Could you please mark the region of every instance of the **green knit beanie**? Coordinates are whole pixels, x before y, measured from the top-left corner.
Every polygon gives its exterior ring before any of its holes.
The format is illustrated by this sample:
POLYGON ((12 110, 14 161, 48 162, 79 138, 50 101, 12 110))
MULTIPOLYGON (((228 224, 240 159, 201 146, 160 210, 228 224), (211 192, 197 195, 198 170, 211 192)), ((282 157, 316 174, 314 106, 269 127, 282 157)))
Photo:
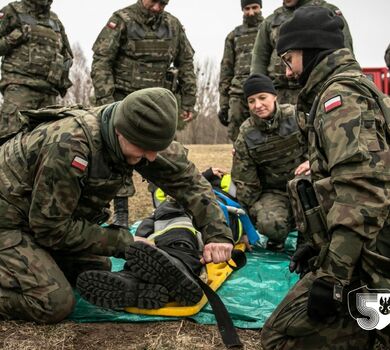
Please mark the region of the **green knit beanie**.
POLYGON ((131 143, 145 150, 152 151, 160 151, 166 149, 173 140, 176 132, 178 112, 177 102, 175 97, 171 91, 163 88, 147 88, 132 93, 120 102, 113 115, 113 123, 115 128, 131 143))

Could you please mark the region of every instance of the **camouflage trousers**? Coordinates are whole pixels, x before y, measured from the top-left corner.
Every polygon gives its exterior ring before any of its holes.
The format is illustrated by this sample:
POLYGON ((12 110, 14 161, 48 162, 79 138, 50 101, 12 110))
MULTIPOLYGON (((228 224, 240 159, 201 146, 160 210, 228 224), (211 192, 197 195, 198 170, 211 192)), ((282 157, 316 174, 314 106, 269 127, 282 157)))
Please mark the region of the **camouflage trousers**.
POLYGON ((249 210, 250 216, 254 220, 257 230, 262 234, 266 236, 271 240, 275 242, 284 242, 289 232, 293 229, 294 223, 292 211, 288 195, 280 191, 275 191, 263 193, 260 198, 249 210))
POLYGON ((364 331, 350 315, 347 310, 339 318, 326 320, 322 322, 311 320, 307 315, 307 311, 308 293, 315 279, 313 273, 308 273, 293 287, 284 299, 275 310, 265 324, 261 332, 261 345, 264 350, 276 350, 281 349, 286 350, 290 349, 311 350, 315 349, 322 350, 344 350, 349 349, 360 350, 367 350, 371 348, 374 334, 370 332, 364 331))
POLYGON ((72 288, 78 274, 85 270, 98 269, 110 270, 111 264, 109 258, 79 253, 63 252, 54 252, 39 245, 28 231, 26 223, 20 216, 17 208, 0 199, 0 319, 12 319, 32 321, 40 323, 53 323, 61 321, 71 313, 75 303, 75 299, 72 288))
POLYGON ((239 129, 241 125, 245 120, 249 118, 249 112, 247 103, 243 97, 237 96, 231 96, 229 100, 229 116, 228 135, 230 139, 234 142, 239 134, 239 129))
POLYGON ((277 100, 279 104, 291 104, 296 105, 297 103, 298 94, 299 94, 301 90, 299 89, 295 89, 279 88, 281 89, 277 89, 277 100))
POLYGON ((23 85, 9 84, 3 93, 4 99, 0 114, 0 138, 4 137, 7 135, 13 134, 19 131, 21 127, 21 121, 17 114, 17 110, 37 109, 56 104, 56 95, 52 95, 35 90, 23 85))

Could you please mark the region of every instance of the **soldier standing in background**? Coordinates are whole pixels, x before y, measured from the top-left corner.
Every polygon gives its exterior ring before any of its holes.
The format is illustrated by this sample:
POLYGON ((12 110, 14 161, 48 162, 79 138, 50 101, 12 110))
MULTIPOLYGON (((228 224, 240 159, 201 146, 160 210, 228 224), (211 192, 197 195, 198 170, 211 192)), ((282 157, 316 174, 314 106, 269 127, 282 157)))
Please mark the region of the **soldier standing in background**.
POLYGON ((285 240, 288 234, 294 227, 294 222, 289 198, 286 189, 288 181, 294 178, 294 171, 298 166, 306 161, 306 145, 298 126, 294 106, 286 104, 280 106, 277 102, 276 91, 270 78, 264 75, 255 74, 250 76, 244 83, 243 89, 250 111, 250 117, 241 125, 238 136, 234 145, 235 153, 233 158, 232 179, 236 187, 236 195, 239 202, 250 215, 259 232, 268 237, 267 248, 271 250, 283 250, 285 240))
MULTIPOLYGON (((100 33, 93 46, 93 59, 91 75, 94 88, 97 106, 121 100, 130 93, 147 87, 166 87, 176 94, 180 105, 179 120, 186 122, 192 121, 193 115, 193 110, 196 100, 196 79, 194 71, 193 58, 194 52, 178 19, 164 10, 169 0, 138 0, 135 4, 115 12, 100 33)), ((128 226, 128 197, 134 194, 134 187, 129 179, 124 189, 114 201, 115 223, 122 226, 128 226)))
POLYGON ((238 26, 226 37, 223 57, 221 63, 219 89, 219 98, 220 110, 218 114, 219 120, 224 126, 228 126, 228 134, 230 139, 234 142, 238 135, 240 126, 249 116, 248 106, 243 94, 242 84, 249 75, 253 47, 259 26, 263 22, 263 17, 261 13, 262 5, 262 0, 241 0, 241 6, 243 13, 243 24, 238 26))
POLYGON ((72 52, 63 26, 56 14, 49 10, 53 0, 23 0, 10 3, 0 11, 0 54, 2 58, 0 87, 4 100, 1 110, 0 129, 0 140, 9 138, 19 130, 22 123, 17 113, 18 110, 35 109, 55 104, 57 95, 64 96, 72 84, 69 78, 69 70, 72 64, 72 52))
MULTIPOLYGON (((380 289, 390 289, 390 152, 389 148, 390 98, 382 94, 377 88, 362 72, 350 49, 344 47, 343 20, 328 9, 312 6, 298 9, 292 18, 281 27, 277 50, 286 65, 286 75, 298 78, 303 87, 298 99, 298 110, 308 114, 304 121, 308 135, 312 186, 303 191, 298 191, 296 197, 303 198, 305 193, 315 192, 307 209, 304 200, 296 200, 301 203, 297 221, 305 223, 306 229, 301 231, 306 237, 307 243, 296 251, 292 259, 291 271, 299 265, 310 267, 309 271, 290 291, 266 322, 261 334, 262 349, 372 349, 370 342, 375 334, 362 329, 350 313, 364 321, 378 316, 374 313, 360 315, 355 308, 362 312, 376 309, 366 305, 363 299, 358 305, 359 294, 347 304, 349 292, 367 293, 366 287, 370 288, 373 296, 380 289), (311 55, 314 65, 304 59, 306 55, 311 55)), ((389 345, 387 327, 381 331, 383 336, 387 332, 387 350, 389 345)))
POLYGON ((388 68, 390 69, 390 43, 386 50, 384 58, 385 60, 385 62, 388 68))
MULTIPOLYGON (((110 270, 110 256, 123 258, 134 240, 145 240, 140 237, 133 238, 128 229, 112 226, 102 227, 101 223, 106 222, 108 205, 123 184, 123 178, 134 170, 161 188, 192 214, 197 228, 201 232, 204 245, 202 255, 205 262, 220 262, 229 260, 233 246, 232 234, 208 182, 188 159, 184 147, 173 140, 177 123, 177 102, 171 91, 161 88, 150 88, 134 92, 121 101, 105 106, 86 109, 63 107, 23 112, 25 117, 33 121, 43 115, 54 121, 42 124, 30 132, 19 133, 0 148, 0 319, 20 319, 44 323, 58 322, 67 317, 74 307, 75 299, 72 289, 78 275, 85 270, 110 270)), ((145 304, 156 295, 145 283, 141 285, 135 280, 126 291, 126 305, 133 305, 135 300, 145 304)), ((177 280, 175 284, 179 286, 187 281, 177 280)), ((173 276, 160 276, 167 279, 173 276)))
POLYGON ((322 0, 283 0, 283 5, 275 10, 271 15, 266 18, 260 28, 255 42, 251 66, 251 73, 258 73, 267 75, 271 78, 278 93, 278 100, 280 104, 287 103, 295 104, 301 87, 295 79, 286 77, 284 66, 276 51, 276 44, 279 34, 280 26, 293 16, 295 10, 301 7, 312 5, 324 7, 329 9, 342 18, 345 24, 344 29, 345 46, 353 52, 352 38, 346 21, 341 12, 337 7, 322 0))

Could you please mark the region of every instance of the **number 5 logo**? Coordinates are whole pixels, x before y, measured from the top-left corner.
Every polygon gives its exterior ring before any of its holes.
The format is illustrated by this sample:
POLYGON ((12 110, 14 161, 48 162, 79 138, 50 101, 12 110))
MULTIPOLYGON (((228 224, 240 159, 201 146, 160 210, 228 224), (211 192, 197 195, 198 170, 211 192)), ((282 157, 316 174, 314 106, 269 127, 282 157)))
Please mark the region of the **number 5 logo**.
POLYGON ((376 290, 367 288, 367 286, 363 286, 348 293, 348 307, 350 315, 355 319, 360 327, 365 330, 371 330, 376 329, 380 330, 386 327, 390 322, 390 290, 376 290), (366 293, 357 292, 364 290, 366 293))

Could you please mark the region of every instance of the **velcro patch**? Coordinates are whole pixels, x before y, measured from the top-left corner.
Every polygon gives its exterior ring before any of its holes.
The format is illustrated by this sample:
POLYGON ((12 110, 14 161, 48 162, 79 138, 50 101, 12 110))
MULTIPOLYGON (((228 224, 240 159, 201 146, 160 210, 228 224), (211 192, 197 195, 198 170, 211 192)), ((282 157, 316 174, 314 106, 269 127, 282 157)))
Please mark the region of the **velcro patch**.
POLYGON ((88 161, 78 156, 75 156, 71 164, 71 166, 84 172, 88 165, 88 161))
POLYGON ((111 29, 115 29, 117 26, 118 25, 114 22, 110 22, 106 25, 111 29))
POLYGON ((4 17, 4 13, 2 12, 0 12, 0 20, 4 17))
POLYGON ((325 102, 324 105, 325 112, 327 113, 333 110, 338 107, 342 106, 342 100, 340 95, 336 95, 338 96, 333 97, 325 102))

